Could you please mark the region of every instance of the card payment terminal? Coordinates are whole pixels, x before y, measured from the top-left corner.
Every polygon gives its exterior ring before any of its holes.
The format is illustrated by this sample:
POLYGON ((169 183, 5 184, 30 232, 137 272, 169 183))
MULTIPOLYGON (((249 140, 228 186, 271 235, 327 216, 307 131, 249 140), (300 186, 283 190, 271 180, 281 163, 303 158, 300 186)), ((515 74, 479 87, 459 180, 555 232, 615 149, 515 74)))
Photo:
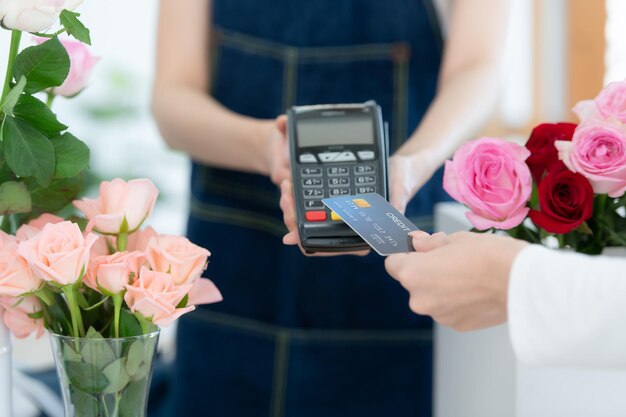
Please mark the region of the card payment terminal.
POLYGON ((293 188, 299 232, 302 246, 307 253, 322 252, 343 252, 368 249, 368 245, 321 202, 323 198, 336 196, 369 193, 377 193, 388 199, 387 170, 388 142, 386 126, 383 122, 381 108, 373 101, 359 104, 343 104, 300 106, 292 107, 288 112, 288 129, 293 181, 293 188))

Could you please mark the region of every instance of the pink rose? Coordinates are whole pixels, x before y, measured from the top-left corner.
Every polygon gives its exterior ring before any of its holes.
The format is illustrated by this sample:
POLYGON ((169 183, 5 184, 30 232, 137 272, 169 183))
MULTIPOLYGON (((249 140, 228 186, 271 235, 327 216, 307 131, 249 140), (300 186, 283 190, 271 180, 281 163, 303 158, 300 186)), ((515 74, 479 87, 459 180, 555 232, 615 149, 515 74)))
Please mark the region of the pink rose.
POLYGON ((29 239, 38 233, 46 224, 50 223, 55 224, 64 221, 64 219, 58 216, 53 215, 48 213, 45 213, 40 216, 23 225, 17 230, 16 235, 19 241, 25 240, 29 239))
POLYGON ((151 271, 145 267, 140 270, 139 279, 135 280, 132 285, 126 285, 127 291, 124 298, 126 303, 133 313, 138 313, 155 324, 161 326, 168 326, 183 314, 193 311, 195 307, 192 305, 182 308, 176 308, 191 289, 192 285, 175 285, 170 275, 166 273, 155 271, 151 271))
POLYGON ((32 238, 19 243, 18 254, 25 258, 36 276, 46 281, 62 285, 73 284, 82 278, 88 264, 91 247, 97 241, 97 236, 91 233, 84 237, 78 225, 69 221, 45 225, 41 232, 32 238))
POLYGON ((622 123, 626 123, 626 81, 609 83, 599 94, 594 100, 585 100, 576 104, 574 111, 582 121, 586 121, 592 118, 599 118, 611 121, 616 121, 622 123))
POLYGON ((151 227, 149 226, 142 230, 138 230, 128 236, 127 250, 132 251, 145 251, 147 248, 149 243, 153 237, 158 237, 157 232, 151 227))
POLYGON ((39 32, 44 31, 54 24, 58 19, 62 9, 75 10, 84 0, 0 0, 0 20, 3 27, 28 32, 39 32))
POLYGON ((19 298, 9 297, 0 297, 0 312, 4 309, 3 321, 15 337, 22 339, 27 337, 35 332, 37 338, 41 337, 44 331, 43 323, 43 319, 37 318, 37 319, 29 317, 29 314, 35 314, 41 311, 42 307, 38 299, 34 296, 29 296, 20 301, 19 298))
POLYGON ((485 230, 491 228, 510 229, 522 223, 529 210, 527 206, 532 190, 532 177, 529 169, 525 162, 530 153, 526 148, 510 142, 493 138, 482 138, 463 144, 456 152, 452 160, 445 163, 444 188, 453 198, 469 207, 471 211, 465 215, 478 230, 485 230))
POLYGON ((118 252, 111 255, 97 258, 91 262, 87 273, 85 277, 85 284, 97 291, 104 292, 108 294, 120 294, 125 288, 125 286, 131 283, 131 277, 137 277, 142 266, 145 261, 145 255, 141 252, 135 251, 133 252, 118 252))
POLYGON ((95 230, 100 233, 114 235, 123 232, 133 233, 139 228, 152 211, 158 195, 158 190, 150 180, 144 179, 137 179, 126 182, 121 179, 115 179, 109 182, 102 182, 100 186, 100 196, 96 199, 86 199, 73 201, 74 206, 83 212, 88 219, 93 222, 95 230), (122 230, 125 221, 128 229, 122 230))
POLYGON ((571 142, 556 141, 555 145, 559 151, 559 157, 571 171, 579 173, 586 177, 591 184, 596 194, 607 194, 611 197, 616 198, 621 197, 626 191, 626 131, 619 125, 592 119, 578 126, 571 142))
MULTIPOLYGON (((80 93, 83 89, 87 87, 90 78, 94 68, 100 59, 92 55, 89 46, 79 41, 64 39, 60 40, 66 50, 70 59, 70 70, 68 75, 62 85, 51 90, 52 94, 67 97, 73 97, 80 93)), ((35 37, 34 41, 40 44, 48 40, 47 38, 35 37)))
POLYGON ((186 238, 179 236, 162 235, 151 239, 146 250, 146 257, 151 268, 156 271, 166 272, 172 275, 176 285, 189 284, 200 278, 206 267, 207 259, 210 255, 209 251, 192 243, 186 238))
POLYGON ((13 236, 0 231, 0 295, 16 297, 37 290, 41 285, 42 281, 33 275, 28 264, 22 257, 17 254, 18 248, 17 239, 13 236))

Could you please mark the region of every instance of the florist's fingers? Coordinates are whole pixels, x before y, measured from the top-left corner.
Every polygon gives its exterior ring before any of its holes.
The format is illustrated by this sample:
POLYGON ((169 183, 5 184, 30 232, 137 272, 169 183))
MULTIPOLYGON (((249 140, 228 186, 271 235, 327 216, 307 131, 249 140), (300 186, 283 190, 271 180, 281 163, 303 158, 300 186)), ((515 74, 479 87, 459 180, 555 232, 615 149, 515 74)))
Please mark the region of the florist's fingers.
POLYGON ((278 116, 275 121, 276 121, 276 126, 280 132, 286 135, 287 116, 283 114, 283 115, 278 116))
POLYGON ((448 242, 448 237, 444 232, 439 232, 429 236, 426 232, 411 232, 413 246, 416 252, 426 252, 445 246, 448 242))
POLYGON ((280 207, 283 212, 283 220, 289 232, 283 237, 283 243, 287 245, 295 245, 300 243, 300 240, 297 228, 297 223, 296 219, 295 208, 291 187, 291 183, 288 179, 281 183, 281 190, 280 207))

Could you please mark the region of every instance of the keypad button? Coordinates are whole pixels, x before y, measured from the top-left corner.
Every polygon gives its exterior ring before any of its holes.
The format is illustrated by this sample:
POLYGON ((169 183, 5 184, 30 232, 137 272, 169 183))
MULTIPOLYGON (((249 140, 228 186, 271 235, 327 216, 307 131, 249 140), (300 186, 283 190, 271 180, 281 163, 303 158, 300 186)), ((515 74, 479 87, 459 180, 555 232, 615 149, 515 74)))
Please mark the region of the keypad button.
POLYGON ((364 161, 367 161, 375 159, 375 153, 372 151, 359 151, 357 153, 360 159, 364 161))
POLYGON ((325 207, 322 201, 318 200, 304 200, 304 205, 307 210, 316 209, 322 209, 325 207))
POLYGON ((356 189, 356 193, 359 194, 374 193, 376 192, 376 188, 372 186, 367 186, 369 187, 357 187, 356 189))
POLYGON ((376 178, 374 176, 364 175, 363 176, 359 176, 355 177, 355 184, 358 185, 368 185, 373 184, 376 182, 376 178))
POLYGON ((336 178, 332 178, 328 179, 328 183, 330 187, 345 186, 351 185, 350 184, 350 178, 344 177, 340 177, 336 178))
POLYGON ((304 189, 303 192, 304 198, 313 198, 317 199, 322 198, 324 197, 324 193, 322 189, 304 189))
POLYGON ((374 165, 358 165, 354 167, 354 173, 358 175, 361 174, 375 173, 375 169, 374 165))
POLYGON ((327 219, 327 215, 325 211, 309 211, 305 213, 305 217, 307 221, 312 222, 319 222, 324 221, 327 219))
POLYGON ((317 163, 317 159, 316 158, 313 154, 309 153, 304 153, 306 154, 301 154, 299 158, 300 163, 317 163))
POLYGON ((322 187, 323 185, 323 180, 320 178, 307 178, 302 180, 302 183, 303 187, 307 188, 314 187, 322 187))
POLYGON ((332 162, 334 162, 337 157, 342 153, 339 152, 326 152, 322 153, 319 153, 318 156, 321 162, 327 163, 332 162))
POLYGON ((303 168, 301 171, 301 175, 304 176, 308 177, 313 176, 321 176, 322 174, 322 168, 303 168))
POLYGON ((329 167, 327 170, 328 175, 331 176, 337 176, 348 175, 349 171, 348 167, 329 167))
POLYGON ((341 152, 334 160, 334 162, 350 162, 358 160, 357 159, 353 152, 347 151, 345 152, 341 152))
POLYGON ((329 195, 331 196, 335 196, 346 195, 350 194, 350 189, 348 188, 331 188, 329 191, 329 195))

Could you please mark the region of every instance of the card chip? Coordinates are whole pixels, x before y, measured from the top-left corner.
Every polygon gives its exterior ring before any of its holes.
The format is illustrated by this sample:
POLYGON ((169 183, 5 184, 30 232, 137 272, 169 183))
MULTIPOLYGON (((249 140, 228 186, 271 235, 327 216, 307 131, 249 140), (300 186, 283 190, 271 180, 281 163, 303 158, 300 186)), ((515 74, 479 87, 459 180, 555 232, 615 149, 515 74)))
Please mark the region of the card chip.
POLYGON ((362 208, 369 208, 372 206, 364 199, 352 199, 353 203, 357 205, 357 207, 362 208))

